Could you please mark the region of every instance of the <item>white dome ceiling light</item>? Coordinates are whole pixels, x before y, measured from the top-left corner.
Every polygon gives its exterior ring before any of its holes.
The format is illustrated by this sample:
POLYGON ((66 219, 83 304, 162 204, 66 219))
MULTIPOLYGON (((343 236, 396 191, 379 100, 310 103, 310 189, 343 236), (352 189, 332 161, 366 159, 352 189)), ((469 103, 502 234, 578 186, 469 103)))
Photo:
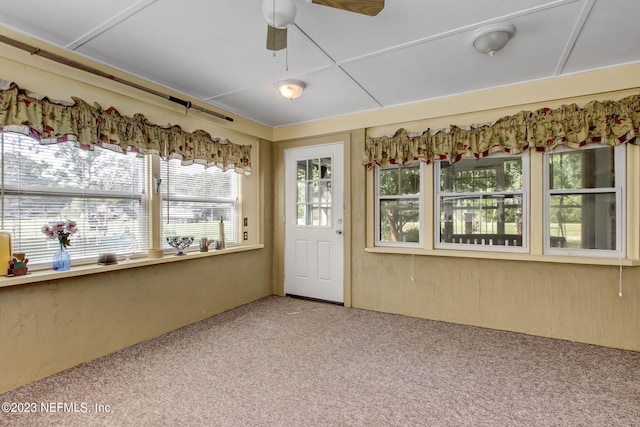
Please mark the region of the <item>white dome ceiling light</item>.
POLYGON ((474 47, 478 52, 492 56, 501 49, 505 47, 508 42, 515 33, 515 28, 513 24, 509 23, 500 23, 481 28, 475 31, 472 36, 473 44, 474 47))
POLYGON ((306 87, 305 83, 299 80, 287 80, 279 82, 279 90, 282 96, 288 99, 292 100, 298 98, 302 93, 306 87))

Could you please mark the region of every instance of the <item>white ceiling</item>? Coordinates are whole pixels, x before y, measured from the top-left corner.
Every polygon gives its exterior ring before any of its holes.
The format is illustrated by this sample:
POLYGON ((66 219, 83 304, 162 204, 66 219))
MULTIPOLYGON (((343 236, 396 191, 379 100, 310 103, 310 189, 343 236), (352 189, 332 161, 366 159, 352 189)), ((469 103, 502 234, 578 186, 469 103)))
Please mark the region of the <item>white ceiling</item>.
POLYGON ((0 25, 111 66, 181 93, 188 100, 199 100, 271 127, 277 127, 374 110, 436 98, 640 61, 640 0, 387 0, 383 11, 375 18, 295 0, 298 10, 295 25, 288 30, 288 52, 280 51, 274 55, 265 46, 267 24, 262 14, 262 0, 109 0, 19 0, 0 0, 0 25), (475 52, 471 43, 471 35, 478 27, 510 20, 516 27, 515 36, 505 48, 492 57, 475 52), (277 91, 277 81, 290 78, 303 80, 308 86, 301 98, 292 101, 282 98, 277 91))

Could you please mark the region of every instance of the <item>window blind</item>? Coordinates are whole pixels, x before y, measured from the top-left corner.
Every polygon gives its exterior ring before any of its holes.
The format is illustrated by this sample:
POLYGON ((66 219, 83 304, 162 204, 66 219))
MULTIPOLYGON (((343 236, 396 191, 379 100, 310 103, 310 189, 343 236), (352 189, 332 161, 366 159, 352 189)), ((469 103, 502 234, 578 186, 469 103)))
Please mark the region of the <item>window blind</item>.
POLYGON ((148 206, 145 190, 146 167, 144 159, 133 154, 122 154, 99 148, 92 151, 81 150, 72 142, 49 145, 42 145, 34 139, 17 133, 0 132, 2 146, 1 157, 2 173, 1 212, 2 229, 12 232, 14 252, 24 252, 29 260, 29 269, 51 268, 52 257, 59 247, 57 240, 48 240, 41 230, 42 225, 68 219, 77 222, 78 232, 71 237, 69 249, 73 265, 96 262, 99 254, 109 252, 128 257, 146 253, 148 246, 148 206))
POLYGON ((166 241, 167 236, 193 236, 195 240, 189 249, 194 250, 198 249, 197 241, 201 238, 205 237, 210 240, 220 240, 219 226, 221 218, 224 223, 224 232, 227 245, 239 244, 239 177, 237 173, 223 171, 216 167, 206 168, 202 165, 197 164, 182 166, 180 160, 161 161, 161 179, 163 239, 164 248, 170 248, 166 241))

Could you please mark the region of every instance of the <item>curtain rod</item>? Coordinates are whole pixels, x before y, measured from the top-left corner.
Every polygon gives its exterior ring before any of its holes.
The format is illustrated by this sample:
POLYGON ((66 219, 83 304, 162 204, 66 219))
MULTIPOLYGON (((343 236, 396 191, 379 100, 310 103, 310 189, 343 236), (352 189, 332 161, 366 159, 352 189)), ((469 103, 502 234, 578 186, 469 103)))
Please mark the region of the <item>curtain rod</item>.
POLYGON ((193 105, 190 101, 186 101, 124 79, 118 77, 71 59, 56 54, 2 35, 0 35, 0 42, 4 43, 28 52, 32 55, 37 55, 50 60, 96 75, 112 80, 137 89, 163 98, 175 103, 183 105, 187 111, 191 108, 214 116, 228 121, 233 122, 233 118, 197 105, 193 105))

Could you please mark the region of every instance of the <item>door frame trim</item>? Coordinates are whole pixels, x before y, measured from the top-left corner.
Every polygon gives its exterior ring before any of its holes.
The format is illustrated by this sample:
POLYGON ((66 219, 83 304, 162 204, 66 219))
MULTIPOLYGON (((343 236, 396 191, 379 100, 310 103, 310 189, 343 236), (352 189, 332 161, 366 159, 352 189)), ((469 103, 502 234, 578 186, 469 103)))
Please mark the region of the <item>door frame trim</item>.
MULTIPOLYGON (((295 270, 295 262, 286 256, 295 256, 296 251, 286 232, 292 232, 291 238, 306 237, 322 235, 321 242, 328 238, 334 243, 339 254, 332 254, 331 259, 337 262, 336 267, 340 264, 336 270, 343 272, 345 263, 344 252, 344 212, 345 208, 344 197, 344 176, 341 176, 340 183, 332 179, 334 195, 332 201, 331 227, 329 231, 322 227, 313 227, 297 230, 296 221, 289 217, 289 224, 285 223, 284 245, 285 283, 285 295, 296 293, 295 288, 303 293, 297 295, 303 297, 309 297, 344 304, 344 272, 339 276, 340 288, 333 282, 329 288, 316 287, 302 284, 294 284, 298 281, 294 277, 290 277, 289 287, 287 290, 287 265, 295 270), (341 229, 341 237, 334 234, 337 227, 341 229), (292 247, 288 248, 287 243, 291 243, 292 247), (337 206, 335 202, 341 202, 337 206), (334 186, 341 183, 339 187, 334 186), (302 291, 301 287, 307 290, 302 291)), ((340 177, 340 174, 344 174, 344 142, 337 141, 331 144, 320 144, 301 147, 285 148, 285 183, 284 187, 285 195, 285 203, 284 212, 295 215, 297 211, 287 204, 297 201, 297 182, 286 181, 296 177, 296 159, 317 159, 321 157, 333 157, 332 164, 332 177, 340 177), (339 158, 340 169, 337 169, 336 158, 339 158), (293 163, 287 163, 287 158, 293 163)), ((318 269, 320 261, 316 258, 315 262, 311 261, 318 269)), ((319 250, 313 245, 314 249, 308 249, 311 254, 319 250)), ((310 272, 314 278, 308 278, 315 282, 315 273, 310 272)), ((329 270, 334 270, 333 265, 329 270)), ((288 271, 293 274, 293 269, 288 271)), ((310 266, 305 264, 305 268, 310 266)))
POLYGON ((285 168, 284 149, 299 148, 336 143, 342 143, 343 151, 343 182, 344 188, 343 201, 344 205, 343 224, 344 237, 343 242, 343 273, 344 307, 352 307, 351 274, 351 236, 352 232, 351 205, 351 132, 305 139, 278 142, 274 143, 274 167, 273 188, 274 204, 273 227, 273 284, 272 291, 274 295, 284 296, 284 258, 285 226, 284 222, 285 214, 285 193, 284 189, 285 179, 285 168))

